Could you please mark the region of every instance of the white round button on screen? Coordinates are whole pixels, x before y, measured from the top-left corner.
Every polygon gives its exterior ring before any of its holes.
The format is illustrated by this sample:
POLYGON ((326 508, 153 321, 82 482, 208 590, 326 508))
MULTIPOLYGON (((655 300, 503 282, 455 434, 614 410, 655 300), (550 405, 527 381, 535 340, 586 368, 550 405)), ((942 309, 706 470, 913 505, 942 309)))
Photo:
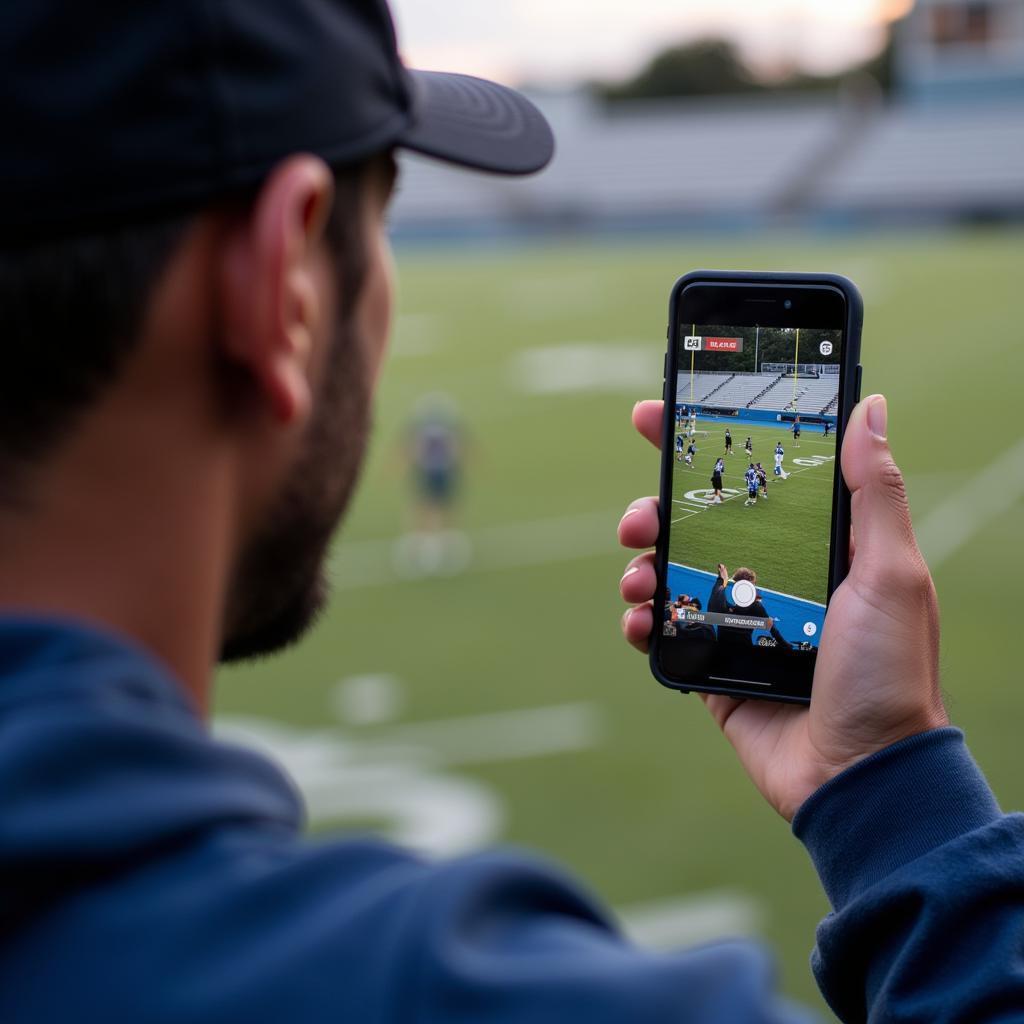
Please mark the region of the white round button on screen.
POLYGON ((806 622, 803 627, 803 631, 807 637, 813 637, 817 631, 817 625, 813 622, 806 622))
POLYGON ((733 603, 737 606, 743 608, 749 607, 756 601, 757 595, 755 586, 748 580, 737 580, 733 586, 733 603))

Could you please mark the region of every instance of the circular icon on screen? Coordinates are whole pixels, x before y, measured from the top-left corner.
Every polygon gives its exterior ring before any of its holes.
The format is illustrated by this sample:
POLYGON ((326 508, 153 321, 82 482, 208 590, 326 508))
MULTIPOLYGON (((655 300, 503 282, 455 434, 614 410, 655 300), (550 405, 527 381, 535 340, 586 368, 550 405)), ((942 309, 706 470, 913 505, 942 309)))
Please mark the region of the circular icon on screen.
POLYGON ((737 607, 746 608, 753 604, 757 598, 757 593, 754 584, 748 580, 739 580, 734 583, 732 597, 733 602, 737 607))
POLYGON ((819 346, 820 354, 824 356, 830 356, 833 351, 833 343, 830 341, 822 341, 819 346))
POLYGON ((817 631, 817 625, 813 622, 806 622, 803 627, 803 631, 807 637, 813 637, 817 631))

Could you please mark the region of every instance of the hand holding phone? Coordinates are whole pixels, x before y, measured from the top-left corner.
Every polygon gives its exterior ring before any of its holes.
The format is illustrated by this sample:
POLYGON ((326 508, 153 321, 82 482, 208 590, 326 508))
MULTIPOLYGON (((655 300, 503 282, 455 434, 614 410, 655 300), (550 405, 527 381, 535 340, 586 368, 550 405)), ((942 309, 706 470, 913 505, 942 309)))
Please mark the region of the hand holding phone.
POLYGON ((736 273, 699 271, 677 281, 670 298, 661 491, 662 526, 657 553, 658 575, 667 608, 678 593, 698 596, 673 623, 655 631, 650 654, 652 673, 666 687, 790 702, 808 702, 828 599, 847 571, 850 503, 838 469, 837 446, 859 390, 859 348, 863 306, 855 285, 838 275, 736 273), (685 467, 677 453, 686 448, 685 467))
MULTIPOLYGON (((786 820, 791 820, 801 805, 818 787, 858 761, 906 737, 948 724, 938 684, 938 611, 933 584, 915 541, 901 475, 892 458, 886 438, 886 405, 882 396, 871 396, 852 411, 842 451, 842 471, 852 494, 852 521, 856 544, 847 578, 836 590, 826 615, 809 708, 702 693, 702 697, 760 791, 786 820)), ((657 586, 654 553, 647 549, 630 562, 619 588, 631 606, 622 620, 626 640, 646 654, 660 609, 653 601, 657 586)), ((619 541, 628 548, 649 549, 657 542, 661 521, 657 498, 634 500, 619 525, 619 541)), ((658 448, 663 438, 663 404, 659 401, 639 402, 632 415, 637 430, 658 448)))

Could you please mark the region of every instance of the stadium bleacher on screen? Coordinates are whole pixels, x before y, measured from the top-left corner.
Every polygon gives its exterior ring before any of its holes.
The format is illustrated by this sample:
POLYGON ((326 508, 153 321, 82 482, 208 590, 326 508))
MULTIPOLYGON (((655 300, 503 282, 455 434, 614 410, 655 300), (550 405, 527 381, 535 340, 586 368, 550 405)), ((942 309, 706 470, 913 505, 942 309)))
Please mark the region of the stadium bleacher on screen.
MULTIPOLYGON (((839 376, 834 374, 819 377, 803 376, 794 377, 784 373, 738 373, 729 375, 717 373, 695 372, 692 376, 692 401, 699 405, 707 404, 716 408, 741 410, 745 409, 782 412, 793 411, 809 415, 834 414, 838 394, 839 376)), ((677 400, 683 405, 691 400, 691 373, 680 370, 677 381, 677 400)))
POLYGON ((807 413, 820 414, 833 403, 838 395, 839 375, 830 375, 817 378, 803 377, 794 378, 784 374, 769 390, 746 407, 755 409, 791 411, 795 398, 796 410, 807 413))

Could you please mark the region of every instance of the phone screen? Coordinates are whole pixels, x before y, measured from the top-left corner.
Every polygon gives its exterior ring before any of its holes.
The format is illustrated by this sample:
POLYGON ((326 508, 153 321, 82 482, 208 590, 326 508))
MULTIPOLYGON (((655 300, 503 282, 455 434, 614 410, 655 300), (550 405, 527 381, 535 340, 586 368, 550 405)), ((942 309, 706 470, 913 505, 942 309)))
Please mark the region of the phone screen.
POLYGON ((677 314, 666 389, 672 420, 671 466, 666 472, 670 504, 661 629, 662 667, 722 688, 794 687, 798 695, 809 685, 832 582, 834 517, 836 506, 838 439, 842 418, 845 328, 845 305, 839 292, 790 289, 780 292, 746 289, 702 288, 714 296, 683 294, 677 314))

